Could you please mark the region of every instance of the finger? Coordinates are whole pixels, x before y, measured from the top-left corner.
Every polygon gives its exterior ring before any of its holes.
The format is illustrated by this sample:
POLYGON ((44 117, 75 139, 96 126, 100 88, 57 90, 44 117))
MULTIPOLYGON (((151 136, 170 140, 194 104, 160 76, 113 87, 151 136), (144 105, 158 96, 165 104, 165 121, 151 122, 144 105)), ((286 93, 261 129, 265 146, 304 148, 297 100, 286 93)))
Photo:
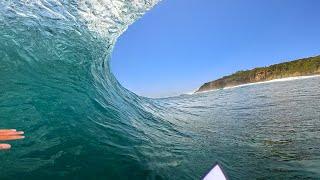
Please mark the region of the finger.
POLYGON ((11 145, 9 144, 0 144, 0 150, 6 150, 11 148, 11 145))
POLYGON ((16 131, 16 129, 0 129, 0 132, 12 132, 16 131))
POLYGON ((0 132, 0 136, 14 135, 21 135, 25 133, 22 131, 8 131, 6 132, 0 132))
POLYGON ((4 141, 8 140, 12 140, 23 139, 24 137, 25 136, 15 135, 13 136, 0 136, 0 140, 4 141))

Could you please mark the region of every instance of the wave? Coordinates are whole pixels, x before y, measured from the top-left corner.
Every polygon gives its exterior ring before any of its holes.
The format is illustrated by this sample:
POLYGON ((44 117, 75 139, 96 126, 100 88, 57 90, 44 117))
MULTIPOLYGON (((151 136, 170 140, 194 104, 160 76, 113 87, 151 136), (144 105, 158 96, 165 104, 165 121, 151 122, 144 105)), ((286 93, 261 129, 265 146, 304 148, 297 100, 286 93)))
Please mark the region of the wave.
MULTIPOLYGON (((111 53, 118 37, 137 19, 156 4, 158 0, 90 0, 69 1, 59 0, 37 0, 25 1, 0 1, 0 57, 1 61, 0 66, 0 108, 0 126, 24 129, 27 135, 26 141, 16 146, 15 156, 9 155, 8 160, 1 167, 1 177, 13 177, 17 178, 25 176, 31 178, 46 176, 52 172, 71 167, 68 171, 58 171, 67 177, 84 178, 95 173, 105 177, 152 177, 152 167, 147 163, 151 157, 152 145, 156 141, 158 146, 169 144, 158 139, 169 135, 174 129, 171 124, 163 120, 158 112, 161 107, 151 100, 143 97, 138 96, 122 87, 111 72, 109 64, 111 53), (9 163, 19 161, 14 169, 9 163), (127 172, 125 176, 119 173, 127 172)), ((54 176, 60 176, 57 172, 54 176)))
MULTIPOLYGON (((253 83, 249 83, 235 86, 233 86, 222 88, 223 89, 231 89, 240 87, 244 87, 254 85, 270 83, 279 82, 291 81, 305 79, 320 77, 320 75, 312 75, 308 76, 300 76, 284 78, 275 79, 266 81, 257 82, 253 83)), ((191 93, 188 94, 191 94, 206 93, 210 92, 214 92, 220 90, 222 89, 212 89, 214 90, 203 91, 201 92, 195 92, 195 91, 191 93)))
POLYGON ((109 64, 112 51, 118 37, 136 20, 158 3, 158 0, 6 0, 0 2, 0 128, 14 128, 24 130, 27 137, 22 141, 13 142, 10 152, 0 152, 0 179, 199 179, 215 161, 219 161, 231 178, 238 179, 312 178, 319 177, 318 144, 319 130, 319 78, 306 80, 302 83, 293 83, 280 86, 261 86, 249 89, 250 93, 234 90, 195 95, 184 95, 177 97, 158 99, 151 99, 135 95, 120 85, 112 73, 109 64), (264 143, 273 141, 286 143, 264 143), (282 109, 276 112, 275 107, 282 109))

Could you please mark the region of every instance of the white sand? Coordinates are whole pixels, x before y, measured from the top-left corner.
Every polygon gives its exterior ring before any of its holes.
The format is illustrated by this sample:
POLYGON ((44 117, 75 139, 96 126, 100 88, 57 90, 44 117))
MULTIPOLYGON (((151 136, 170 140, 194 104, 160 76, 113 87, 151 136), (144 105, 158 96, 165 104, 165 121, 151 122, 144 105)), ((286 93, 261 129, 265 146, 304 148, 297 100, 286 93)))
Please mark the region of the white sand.
MULTIPOLYGON (((268 81, 264 81, 253 83, 244 84, 235 86, 222 88, 223 89, 230 89, 240 87, 248 86, 252 85, 261 84, 277 82, 290 81, 302 79, 306 79, 311 78, 320 77, 320 75, 314 75, 310 76, 302 76, 292 77, 277 79, 272 80, 268 81)), ((220 89, 213 89, 213 90, 198 92, 194 92, 194 94, 203 93, 211 92, 219 90, 220 89)))

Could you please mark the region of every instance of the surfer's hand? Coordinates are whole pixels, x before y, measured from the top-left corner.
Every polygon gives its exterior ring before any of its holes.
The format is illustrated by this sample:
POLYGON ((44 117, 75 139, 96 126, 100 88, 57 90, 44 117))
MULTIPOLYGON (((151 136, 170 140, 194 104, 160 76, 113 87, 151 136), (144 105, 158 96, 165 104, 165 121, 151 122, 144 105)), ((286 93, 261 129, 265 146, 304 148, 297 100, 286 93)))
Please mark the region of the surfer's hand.
MULTIPOLYGON (((5 129, 1 130, 0 128, 0 141, 15 140, 19 139, 23 139, 25 137, 23 136, 24 132, 22 131, 17 131, 14 129, 5 129)), ((0 144, 0 150, 4 150, 12 148, 11 147, 11 145, 9 144, 0 144)))

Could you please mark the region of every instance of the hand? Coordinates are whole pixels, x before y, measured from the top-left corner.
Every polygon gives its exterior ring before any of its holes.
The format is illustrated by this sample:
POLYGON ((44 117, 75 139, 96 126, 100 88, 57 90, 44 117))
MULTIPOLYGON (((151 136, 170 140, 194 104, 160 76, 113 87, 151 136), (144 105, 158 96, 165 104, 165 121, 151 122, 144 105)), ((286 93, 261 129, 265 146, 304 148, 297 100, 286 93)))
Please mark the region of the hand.
MULTIPOLYGON (((0 128, 0 141, 15 140, 19 139, 23 139, 25 137, 21 135, 25 134, 24 133, 23 131, 17 131, 14 129, 5 129, 1 130, 0 128)), ((11 145, 9 144, 0 144, 0 150, 6 150, 11 148, 11 145)))

